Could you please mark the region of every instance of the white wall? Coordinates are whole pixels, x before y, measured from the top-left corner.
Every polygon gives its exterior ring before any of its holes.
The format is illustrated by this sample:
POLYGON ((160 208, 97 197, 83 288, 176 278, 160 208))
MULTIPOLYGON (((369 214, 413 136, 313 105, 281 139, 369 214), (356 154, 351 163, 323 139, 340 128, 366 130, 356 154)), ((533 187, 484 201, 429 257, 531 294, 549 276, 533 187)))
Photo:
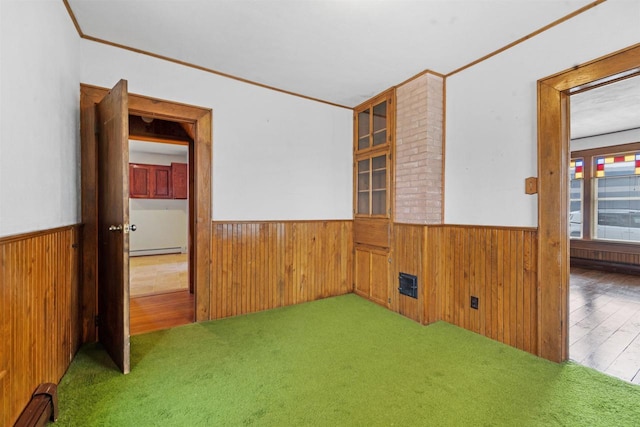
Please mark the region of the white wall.
MULTIPOLYGON (((134 256, 155 253, 187 252, 188 220, 188 199, 135 199, 131 198, 129 202, 130 210, 130 223, 135 224, 138 229, 130 234, 130 254, 134 256)), ((188 155, 172 155, 130 151, 129 159, 131 163, 136 163, 162 165, 169 165, 173 162, 188 163, 188 155)))
POLYGON ((575 151, 623 144, 640 142, 640 129, 636 129, 630 130, 595 136, 582 138, 571 140, 570 145, 570 150, 575 151))
POLYGON ((547 31, 447 79, 445 202, 445 223, 462 224, 517 226, 537 226, 537 197, 524 194, 524 181, 527 176, 537 176, 537 103, 536 82, 540 79, 640 42, 640 2, 633 0, 610 0, 547 31))
POLYGON ((62 1, 56 0, 23 1, 1 0, 0 5, 0 43, 1 47, 0 88, 0 236, 10 235, 73 224, 79 221, 79 201, 77 196, 79 188, 79 65, 78 49, 80 40, 62 1))
POLYGON ((129 92, 213 109, 213 219, 218 220, 271 220, 352 219, 352 110, 343 109, 265 89, 176 64, 94 42, 81 40, 81 82, 110 88, 121 78, 129 80, 129 92))

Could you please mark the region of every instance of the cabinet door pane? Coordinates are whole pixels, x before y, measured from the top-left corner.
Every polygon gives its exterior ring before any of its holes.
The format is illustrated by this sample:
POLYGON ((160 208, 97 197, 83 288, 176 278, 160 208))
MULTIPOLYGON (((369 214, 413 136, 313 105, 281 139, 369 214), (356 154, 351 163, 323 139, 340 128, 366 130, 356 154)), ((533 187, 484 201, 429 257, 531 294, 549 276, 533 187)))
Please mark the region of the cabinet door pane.
POLYGON ((372 215, 384 215, 386 212, 386 190, 374 190, 372 193, 372 215))
POLYGON ((376 105, 373 109, 373 146, 380 145, 386 143, 387 137, 387 130, 386 132, 387 124, 387 108, 386 101, 376 105))
POLYGON ((370 144, 370 112, 368 109, 358 114, 358 150, 369 148, 370 144))
POLYGON ((360 214, 368 215, 369 213, 369 193, 368 191, 358 192, 358 208, 357 213, 360 214))
POLYGON ((382 215, 386 214, 386 188, 387 184, 386 155, 385 155, 372 158, 372 188, 371 213, 374 215, 382 215))
POLYGON ((364 160, 358 161, 357 204, 357 214, 369 214, 369 203, 370 181, 370 162, 369 158, 364 160))
POLYGON ((372 168, 374 171, 377 170, 386 169, 386 155, 383 155, 375 157, 372 160, 372 168))

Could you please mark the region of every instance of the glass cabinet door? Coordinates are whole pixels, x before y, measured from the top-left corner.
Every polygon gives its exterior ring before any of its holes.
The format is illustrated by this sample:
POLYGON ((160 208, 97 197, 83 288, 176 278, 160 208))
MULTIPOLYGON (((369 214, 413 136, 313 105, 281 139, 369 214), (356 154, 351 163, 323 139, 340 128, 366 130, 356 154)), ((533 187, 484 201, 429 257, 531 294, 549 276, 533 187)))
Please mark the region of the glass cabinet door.
POLYGON ((358 150, 363 150, 367 149, 371 146, 370 141, 370 108, 359 113, 358 114, 358 150))
POLYGON ((357 172, 357 214, 366 215, 370 215, 370 159, 366 159, 364 160, 358 161, 357 172))
POLYGON ((374 98, 369 101, 358 106, 354 111, 354 138, 353 142, 354 164, 354 214, 360 218, 366 217, 391 218, 392 180, 393 165, 391 161, 392 150, 394 143, 394 107, 395 92, 391 90, 374 98))
POLYGON ((386 165, 387 155, 383 155, 372 158, 372 177, 371 179, 372 183, 371 187, 372 191, 371 198, 371 215, 386 215, 386 198, 387 176, 387 163, 386 165))
POLYGON ((387 143, 387 105, 386 101, 381 102, 383 103, 378 104, 373 107, 373 147, 377 146, 387 143))

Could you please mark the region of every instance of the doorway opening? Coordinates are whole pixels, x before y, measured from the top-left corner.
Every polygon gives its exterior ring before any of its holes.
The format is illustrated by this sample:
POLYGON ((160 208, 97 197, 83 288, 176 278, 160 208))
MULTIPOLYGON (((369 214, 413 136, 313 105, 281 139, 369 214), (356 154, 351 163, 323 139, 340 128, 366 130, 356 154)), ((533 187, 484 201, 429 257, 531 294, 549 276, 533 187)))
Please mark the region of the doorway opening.
POLYGON ((121 80, 112 90, 83 84, 80 85, 81 156, 82 238, 82 293, 79 297, 81 306, 82 342, 95 342, 98 337, 123 373, 129 372, 129 311, 128 248, 130 231, 128 203, 108 204, 98 202, 107 195, 128 201, 129 188, 124 188, 126 182, 121 179, 111 187, 102 174, 105 164, 118 164, 115 175, 128 174, 123 170, 128 164, 128 114, 178 123, 194 142, 189 145, 190 166, 188 170, 189 206, 189 241, 188 246, 190 283, 193 293, 193 309, 195 322, 210 319, 210 273, 212 219, 211 214, 212 112, 210 109, 128 93, 126 80, 121 80), (103 244, 115 247, 126 269, 112 268, 103 264, 116 258, 99 255, 103 244), (119 141, 107 153, 115 155, 116 163, 109 161, 102 149, 105 145, 102 141, 114 137, 119 141), (101 214, 100 206, 115 210, 123 208, 120 204, 127 207, 117 219, 111 220, 101 214), (111 107, 110 112, 100 106, 111 107), (103 280, 106 273, 111 280, 103 280), (124 246, 126 257, 122 256, 124 246))
POLYGON ((151 117, 143 117, 129 114, 129 204, 130 222, 135 225, 136 231, 130 234, 130 331, 132 335, 173 327, 194 322, 194 303, 189 252, 190 231, 189 222, 189 155, 193 140, 178 123, 151 117))
POLYGON ((569 358, 576 362, 630 382, 640 383, 640 298, 640 76, 632 72, 612 76, 600 85, 570 92, 570 119, 569 208, 570 256, 569 315, 569 358))
POLYGON ((569 187, 570 135, 569 98, 571 93, 599 85, 621 73, 631 73, 640 71, 640 43, 604 57, 538 81, 538 261, 538 347, 540 356, 555 362, 566 361, 569 356, 569 300, 569 187))

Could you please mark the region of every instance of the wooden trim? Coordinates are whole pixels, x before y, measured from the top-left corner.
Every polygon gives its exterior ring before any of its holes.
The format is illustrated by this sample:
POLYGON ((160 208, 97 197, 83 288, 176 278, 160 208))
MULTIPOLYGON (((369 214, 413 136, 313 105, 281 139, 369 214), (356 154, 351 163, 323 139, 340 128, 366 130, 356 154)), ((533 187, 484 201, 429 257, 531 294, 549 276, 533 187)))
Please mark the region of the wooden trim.
POLYGON ((271 86, 246 79, 212 69, 176 59, 135 48, 113 42, 84 34, 80 27, 73 11, 67 0, 63 1, 78 34, 82 38, 91 41, 149 56, 184 66, 235 80, 252 85, 286 94, 321 103, 345 109, 352 109, 343 105, 320 99, 300 94, 271 86))
POLYGON ((80 229, 83 225, 78 223, 70 225, 53 228, 49 229, 45 229, 36 231, 0 237, 0 245, 42 236, 52 234, 52 233, 63 232, 72 229, 80 229))
POLYGON ((476 228, 485 229, 496 230, 519 231, 538 231, 538 228, 534 227, 514 226, 483 225, 454 224, 424 224, 430 228, 455 228, 478 229, 476 228))
POLYGON ((554 27, 588 10, 602 3, 607 0, 597 0, 571 13, 566 15, 539 29, 503 47, 480 58, 466 65, 452 71, 445 75, 447 78, 488 59, 501 53, 554 27))
POLYGON ((442 165, 441 188, 441 223, 445 223, 445 200, 446 194, 445 190, 446 170, 446 155, 447 151, 446 148, 447 110, 447 79, 445 76, 443 79, 442 122, 442 165))
POLYGON ((640 54, 640 42, 630 46, 593 60, 552 75, 540 80, 541 81, 559 91, 568 91, 600 80, 609 77, 640 67, 637 59, 640 54), (613 67, 607 63, 614 62, 619 66, 613 67))
MULTIPOLYGON (((623 76, 604 81, 598 81, 575 88, 571 89, 571 95, 573 95, 601 87, 611 84, 619 82, 632 78, 640 76, 640 70, 623 76)), ((629 130, 636 129, 638 128, 626 129, 629 130)), ((620 132, 619 130, 615 132, 620 132)), ((604 134, 609 134, 608 132, 604 134)), ((597 136, 596 134, 592 136, 597 136)))
POLYGON ((149 142, 155 142, 159 143, 176 145, 185 146, 190 146, 188 141, 173 139, 158 137, 143 136, 139 135, 132 134, 130 136, 130 140, 149 142))
POLYGON ((63 2, 68 13, 75 27, 77 32, 80 37, 83 37, 84 35, 78 22, 68 2, 68 0, 63 0, 63 2))
POLYGON ((568 317, 569 245, 567 217, 568 189, 569 131, 569 91, 573 88, 630 70, 640 66, 640 43, 628 48, 569 70, 538 81, 538 168, 539 186, 538 221, 539 225, 538 266, 538 290, 539 294, 538 317, 538 354, 547 359, 558 362, 566 360, 568 356, 568 317))
MULTIPOLYGON (((195 230, 191 247, 194 255, 192 266, 194 270, 196 301, 196 321, 208 320, 210 311, 209 291, 210 287, 211 233, 212 221, 211 212, 212 118, 211 109, 179 103, 170 102, 135 94, 129 94, 129 112, 147 115, 173 121, 192 123, 196 126, 192 165, 194 172, 194 182, 190 189, 193 193, 195 209, 189 210, 194 213, 195 230)), ((83 235, 83 320, 83 341, 88 342, 95 341, 96 333, 94 322, 97 304, 97 235, 97 155, 95 151, 95 106, 109 90, 81 83, 81 137, 82 151, 81 155, 82 195, 82 217, 85 228, 83 235)))
POLYGON ((576 151, 571 152, 571 158, 582 157, 584 158, 589 157, 593 157, 601 155, 608 155, 614 153, 622 153, 630 151, 640 151, 640 142, 635 142, 631 143, 623 144, 611 146, 601 147, 576 151))
POLYGON ((223 77, 231 79, 244 83, 293 96, 321 103, 340 108, 351 109, 350 107, 324 100, 282 89, 257 82, 202 66, 147 51, 102 39, 88 35, 82 33, 81 38, 91 41, 122 49, 180 65, 223 77))
POLYGON ((328 223, 340 223, 346 221, 351 221, 351 219, 315 219, 313 220, 254 220, 213 220, 212 223, 214 226, 220 224, 281 224, 294 223, 298 224, 303 223, 315 223, 319 222, 328 223))

